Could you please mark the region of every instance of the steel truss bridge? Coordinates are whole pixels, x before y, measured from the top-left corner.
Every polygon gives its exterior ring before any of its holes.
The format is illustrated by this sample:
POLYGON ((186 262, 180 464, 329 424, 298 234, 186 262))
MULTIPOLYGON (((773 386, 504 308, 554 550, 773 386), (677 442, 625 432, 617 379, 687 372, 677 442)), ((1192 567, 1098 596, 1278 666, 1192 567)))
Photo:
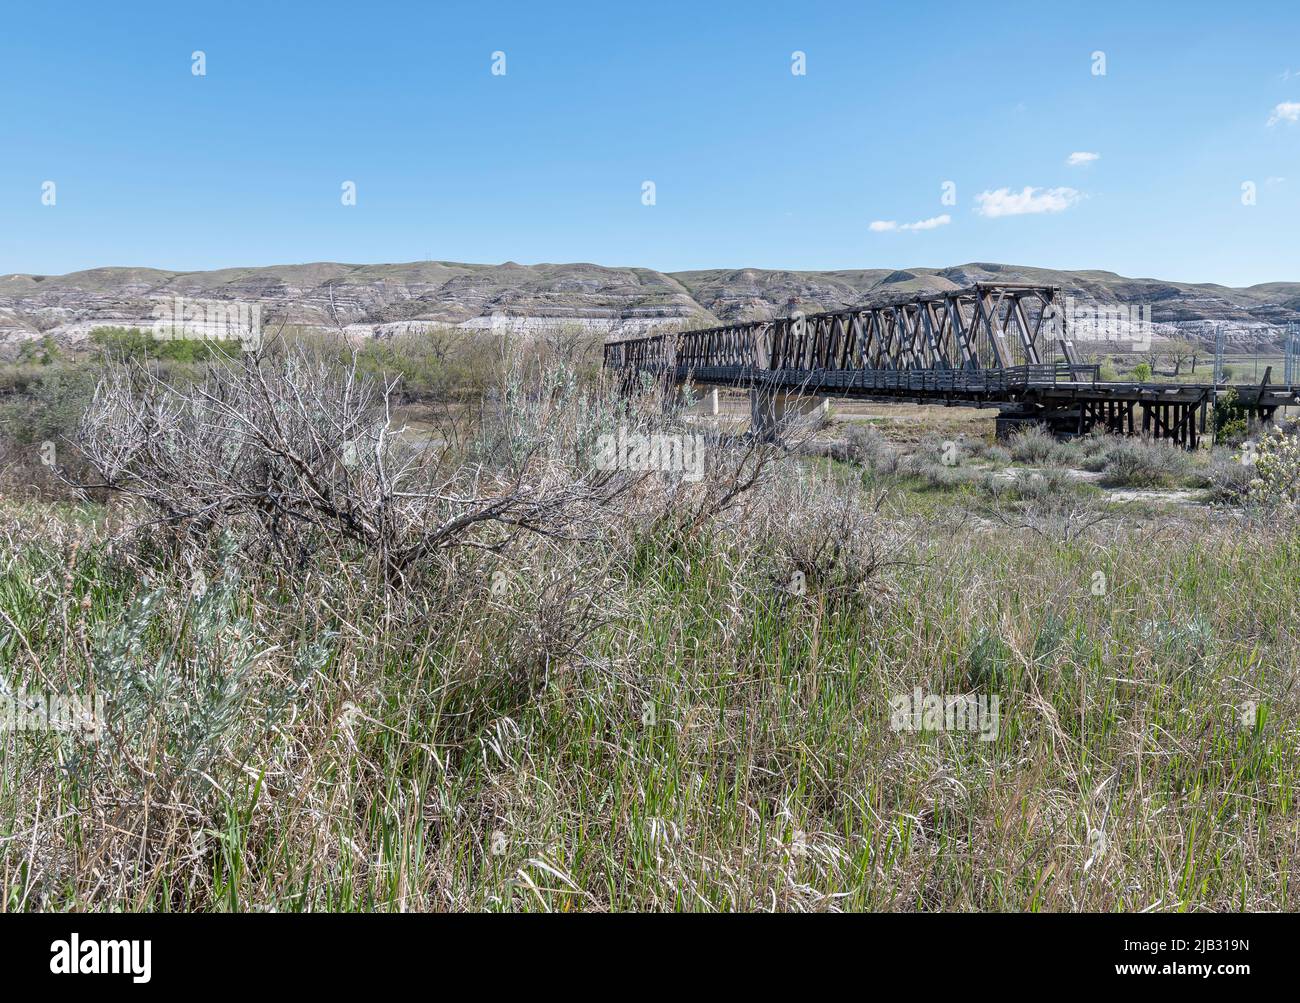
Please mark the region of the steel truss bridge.
POLYGON ((796 312, 789 317, 609 341, 604 346, 604 367, 620 374, 627 388, 644 379, 749 388, 753 398, 778 395, 831 396, 886 401, 1000 408, 999 433, 1026 422, 1044 423, 1058 434, 1082 434, 1094 429, 1170 440, 1193 449, 1207 428, 1207 412, 1230 388, 1253 419, 1270 420, 1279 406, 1300 405, 1300 386, 1270 385, 1271 367, 1260 384, 1218 384, 1106 382, 1099 379, 1099 366, 1082 363, 1067 330, 1060 287, 1009 283, 982 283, 966 288, 804 316, 796 312))

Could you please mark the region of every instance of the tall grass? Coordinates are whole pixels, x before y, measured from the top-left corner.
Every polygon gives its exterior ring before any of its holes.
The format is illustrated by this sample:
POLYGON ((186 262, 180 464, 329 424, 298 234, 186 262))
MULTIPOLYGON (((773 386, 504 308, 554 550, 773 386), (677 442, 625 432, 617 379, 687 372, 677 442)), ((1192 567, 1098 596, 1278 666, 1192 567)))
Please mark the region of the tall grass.
POLYGON ((521 535, 494 547, 456 550, 393 590, 361 554, 318 557, 292 576, 254 562, 227 538, 183 552, 120 534, 102 509, 0 502, 0 667, 12 688, 107 695, 107 736, 97 743, 42 731, 0 735, 0 900, 10 909, 391 910, 1111 910, 1296 909, 1298 695, 1292 682, 1300 650, 1300 540, 1293 524, 1241 526, 1229 512, 1184 512, 1153 523, 1109 522, 1067 542, 933 506, 792 456, 707 519, 663 517, 685 509, 695 516, 703 492, 650 477, 621 517, 588 536, 521 535), (889 699, 916 690, 999 696, 997 737, 891 729, 889 699))

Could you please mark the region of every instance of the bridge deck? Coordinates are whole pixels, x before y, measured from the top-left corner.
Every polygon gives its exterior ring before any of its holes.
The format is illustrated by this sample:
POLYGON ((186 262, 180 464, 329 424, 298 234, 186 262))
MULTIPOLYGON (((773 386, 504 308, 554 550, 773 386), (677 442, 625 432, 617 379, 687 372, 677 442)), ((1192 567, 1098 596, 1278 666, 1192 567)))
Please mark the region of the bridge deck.
POLYGON ((923 399, 982 405, 1012 403, 1030 399, 1053 400, 1134 401, 1153 404, 1200 403, 1232 388, 1243 406, 1248 408, 1300 406, 1300 386, 1246 384, 1158 383, 1079 379, 1076 367, 1018 367, 983 370, 801 370, 797 369, 765 370, 747 366, 677 366, 663 372, 675 381, 742 387, 767 387, 818 395, 888 399, 923 399))

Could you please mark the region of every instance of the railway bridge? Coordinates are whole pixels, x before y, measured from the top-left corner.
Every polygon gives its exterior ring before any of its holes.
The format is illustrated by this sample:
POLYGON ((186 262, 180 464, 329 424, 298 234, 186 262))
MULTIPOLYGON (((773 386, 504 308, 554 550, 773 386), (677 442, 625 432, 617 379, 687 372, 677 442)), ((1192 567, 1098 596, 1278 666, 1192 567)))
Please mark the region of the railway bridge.
POLYGON ((1194 449, 1207 430, 1210 410, 1231 390, 1246 413, 1255 420, 1269 421, 1280 406, 1300 405, 1300 386, 1271 385, 1271 368, 1257 384, 1124 382, 1100 380, 1099 366, 1083 362, 1070 339, 1060 287, 1017 283, 980 283, 963 289, 894 299, 841 310, 685 331, 611 340, 604 345, 604 367, 619 374, 627 386, 645 379, 749 389, 753 426, 766 436, 775 436, 791 410, 823 397, 999 408, 999 436, 1024 423, 1041 423, 1060 436, 1083 434, 1094 429, 1170 440, 1185 448, 1194 449))

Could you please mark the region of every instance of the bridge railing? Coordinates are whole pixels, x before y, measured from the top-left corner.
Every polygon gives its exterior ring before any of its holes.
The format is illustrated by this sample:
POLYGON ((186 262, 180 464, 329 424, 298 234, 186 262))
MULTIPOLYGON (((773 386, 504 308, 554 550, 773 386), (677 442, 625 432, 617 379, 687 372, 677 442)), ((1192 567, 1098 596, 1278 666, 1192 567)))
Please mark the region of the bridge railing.
POLYGON ((691 342, 699 339, 690 337, 684 350, 681 340, 700 332, 689 332, 685 335, 654 335, 608 343, 604 347, 604 364, 611 369, 671 376, 675 380, 693 379, 703 382, 779 382, 785 384, 804 382, 819 387, 853 389, 911 389, 991 392, 1034 385, 1087 382, 1097 383, 1100 365, 1062 362, 978 369, 909 366, 900 368, 806 369, 794 367, 772 368, 757 364, 762 361, 731 346, 720 352, 702 352, 691 342))
POLYGON ((1062 362, 1050 365, 1020 367, 1025 373, 1028 382, 1037 383, 1087 382, 1096 383, 1100 372, 1100 365, 1062 362))

